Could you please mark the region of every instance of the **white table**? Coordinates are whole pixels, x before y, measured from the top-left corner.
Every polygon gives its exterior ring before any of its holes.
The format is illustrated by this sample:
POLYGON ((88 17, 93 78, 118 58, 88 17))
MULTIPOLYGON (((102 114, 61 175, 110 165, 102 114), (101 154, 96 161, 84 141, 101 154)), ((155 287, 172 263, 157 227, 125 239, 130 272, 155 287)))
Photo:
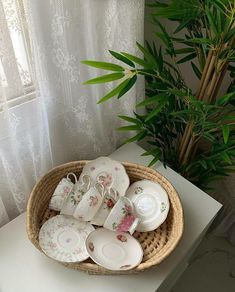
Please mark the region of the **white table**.
MULTIPOLYGON (((183 237, 181 241, 173 253, 162 263, 155 268, 137 275, 121 276, 91 276, 75 270, 71 270, 49 259, 34 248, 27 238, 25 227, 25 214, 23 214, 0 229, 0 292, 90 292, 140 292, 169 291, 175 281, 187 266, 188 259, 193 251, 200 241, 221 206, 218 202, 213 199, 169 168, 165 169, 160 163, 156 165, 156 170, 169 179, 177 190, 180 196, 184 210, 185 226, 183 237)), ((111 155, 112 158, 122 161, 136 162, 145 165, 149 163, 151 157, 140 157, 143 149, 135 144, 128 144, 120 148, 111 155)))

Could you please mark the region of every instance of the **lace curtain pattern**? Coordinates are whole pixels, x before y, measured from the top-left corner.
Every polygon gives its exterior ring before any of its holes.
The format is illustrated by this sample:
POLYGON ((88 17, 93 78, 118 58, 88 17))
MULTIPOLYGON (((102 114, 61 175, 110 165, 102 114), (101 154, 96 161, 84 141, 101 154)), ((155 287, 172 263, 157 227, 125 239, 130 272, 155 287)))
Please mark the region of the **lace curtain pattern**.
MULTIPOLYGON (((117 114, 132 115, 137 99, 143 98, 144 94, 143 80, 130 92, 128 96, 119 101, 113 100, 101 105, 95 104, 114 84, 96 86, 86 86, 81 83, 93 76, 100 71, 79 64, 81 60, 88 59, 103 60, 108 61, 112 59, 107 50, 125 51, 136 54, 135 41, 143 43, 144 15, 144 0, 50 0, 46 1, 28 0, 23 9, 26 14, 26 21, 19 23, 20 18, 16 21, 11 13, 11 6, 16 4, 17 11, 22 15, 22 0, 0 0, 0 9, 5 8, 5 13, 1 15, 0 38, 0 59, 4 61, 4 44, 12 45, 11 40, 6 34, 3 24, 9 28, 9 17, 16 34, 21 31, 27 25, 29 32, 31 61, 28 70, 32 79, 29 85, 35 89, 34 95, 30 98, 24 82, 18 82, 17 94, 27 98, 15 106, 10 106, 3 77, 0 84, 1 109, 0 118, 0 226, 4 224, 25 210, 27 199, 32 188, 41 175, 54 166, 69 161, 83 159, 89 159, 102 155, 106 155, 115 150, 120 144, 124 137, 115 130, 120 124, 117 114)), ((16 67, 18 59, 13 50, 9 63, 16 67)), ((14 76, 8 80, 9 87, 14 86, 14 76)), ((26 41, 28 36, 24 34, 26 41)))

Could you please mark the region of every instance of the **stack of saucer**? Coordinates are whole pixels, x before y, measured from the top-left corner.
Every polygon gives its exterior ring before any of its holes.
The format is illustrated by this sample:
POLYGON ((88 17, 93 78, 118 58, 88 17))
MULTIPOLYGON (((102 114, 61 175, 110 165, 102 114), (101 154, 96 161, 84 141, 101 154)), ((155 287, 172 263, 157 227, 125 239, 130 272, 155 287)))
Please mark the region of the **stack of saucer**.
POLYGON ((159 227, 166 219, 169 209, 169 203, 167 193, 159 184, 146 180, 137 181, 130 186, 129 178, 122 164, 107 157, 101 157, 86 164, 78 179, 74 173, 70 173, 60 181, 53 194, 49 205, 50 209, 60 211, 60 215, 54 217, 45 222, 40 231, 39 236, 39 244, 46 255, 58 261, 69 263, 74 262, 80 262, 85 260, 90 256, 94 262, 110 270, 128 270, 133 268, 139 264, 142 260, 143 252, 142 248, 138 241, 132 236, 135 230, 142 232, 150 231, 159 227), (104 227, 94 229, 94 226, 99 227, 104 227))

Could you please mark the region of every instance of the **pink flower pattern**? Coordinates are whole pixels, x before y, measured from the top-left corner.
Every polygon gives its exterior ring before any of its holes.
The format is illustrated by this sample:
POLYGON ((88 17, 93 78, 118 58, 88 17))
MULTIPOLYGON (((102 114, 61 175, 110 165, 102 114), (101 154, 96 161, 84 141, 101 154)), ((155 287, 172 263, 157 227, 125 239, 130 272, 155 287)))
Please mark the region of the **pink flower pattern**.
POLYGON ((112 225, 114 229, 118 232, 128 232, 129 230, 136 218, 132 214, 132 210, 131 206, 127 205, 124 205, 126 206, 122 208, 122 211, 124 215, 120 223, 118 225, 115 221, 112 225))
POLYGON ((70 192, 70 188, 66 186, 63 188, 63 196, 66 197, 67 197, 70 192))
POLYGON ((117 226, 116 231, 119 232, 127 232, 130 228, 135 220, 135 217, 132 215, 126 215, 122 220, 117 226))
POLYGON ((90 199, 89 206, 94 207, 97 205, 99 200, 98 200, 97 196, 90 196, 90 199))
POLYGON ((122 242, 127 242, 127 237, 126 236, 122 234, 119 234, 115 237, 118 237, 116 238, 122 242))
POLYGON ((106 206, 104 207, 107 208, 109 210, 111 210, 115 204, 114 200, 111 198, 105 198, 105 202, 104 202, 106 206))
POLYGON ((57 248, 57 247, 56 243, 55 243, 51 241, 50 240, 47 244, 49 248, 53 249, 57 248))
POLYGON ((91 242, 89 242, 88 246, 91 252, 95 251, 94 250, 94 244, 91 242))
POLYGON ((108 173, 104 172, 106 173, 103 173, 99 175, 97 180, 105 187, 107 187, 111 186, 113 180, 112 178, 112 174, 108 173))

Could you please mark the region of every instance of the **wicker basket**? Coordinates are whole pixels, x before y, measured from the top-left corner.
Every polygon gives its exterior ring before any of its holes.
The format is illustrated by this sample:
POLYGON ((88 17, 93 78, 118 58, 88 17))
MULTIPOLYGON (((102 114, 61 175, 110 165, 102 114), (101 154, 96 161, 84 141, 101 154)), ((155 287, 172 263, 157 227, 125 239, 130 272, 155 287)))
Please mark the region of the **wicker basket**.
MULTIPOLYGON (((130 163, 123 163, 124 166, 130 178, 131 183, 143 179, 147 179, 160 184, 165 189, 168 194, 170 202, 170 210, 167 219, 160 227, 153 231, 149 232, 135 232, 134 236, 140 243, 144 252, 144 256, 142 262, 134 269, 126 271, 111 271, 97 265, 90 259, 80 263, 61 263, 68 267, 86 272, 90 274, 100 274, 104 275, 117 274, 129 274, 136 273, 143 271, 160 263, 174 250, 182 235, 183 231, 183 213, 180 201, 176 191, 167 179, 154 170, 144 166, 130 163)), ((27 208, 27 232, 29 238, 36 248, 42 251, 39 245, 38 237, 40 228, 45 221, 59 213, 48 209, 50 199, 59 181, 70 172, 75 172, 78 176, 81 172, 83 167, 88 161, 79 161, 69 163, 56 167, 43 176, 39 182, 35 186, 30 196, 27 208)))

